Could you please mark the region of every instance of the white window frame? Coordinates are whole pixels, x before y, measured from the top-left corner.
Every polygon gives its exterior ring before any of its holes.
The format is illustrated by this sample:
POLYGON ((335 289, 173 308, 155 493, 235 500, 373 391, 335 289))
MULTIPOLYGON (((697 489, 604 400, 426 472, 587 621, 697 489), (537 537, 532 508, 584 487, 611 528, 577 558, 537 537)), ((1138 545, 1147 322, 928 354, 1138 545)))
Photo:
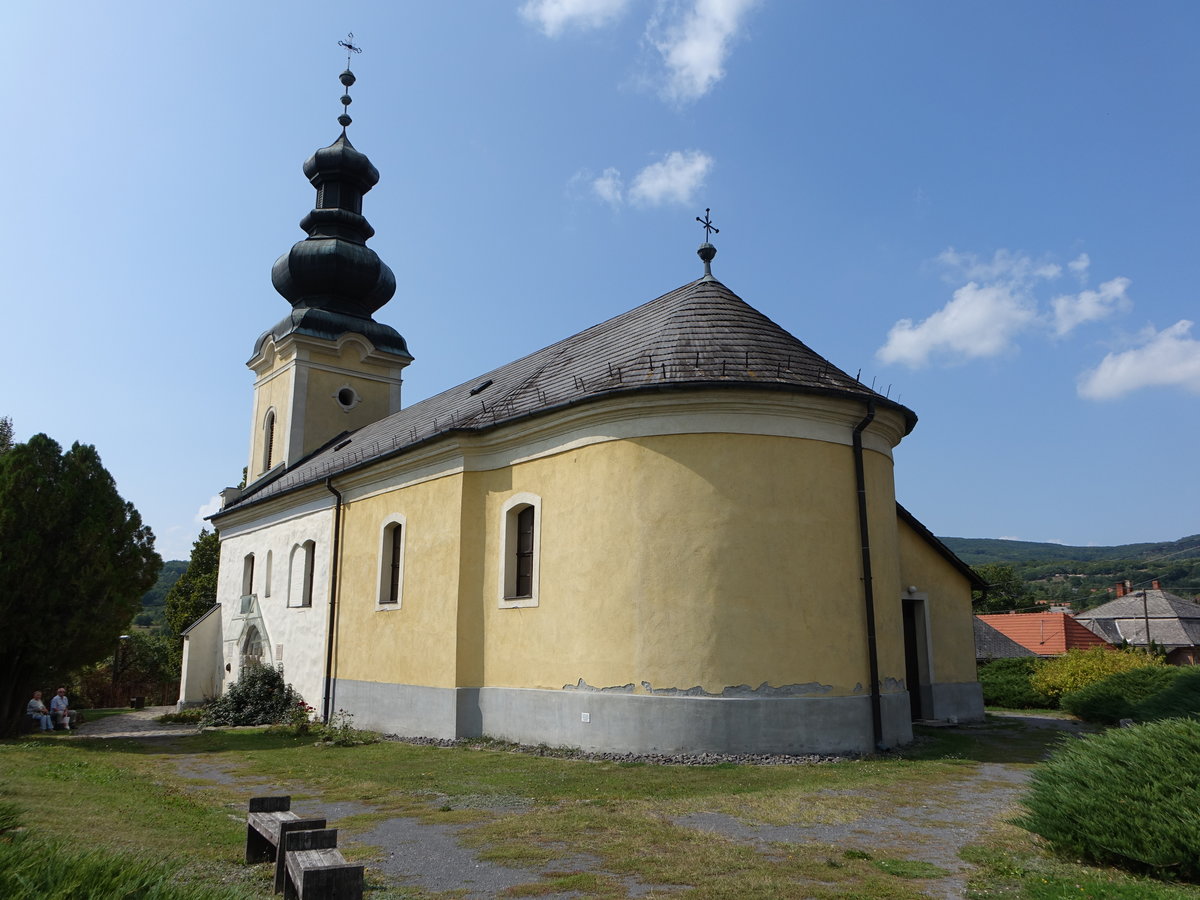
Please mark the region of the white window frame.
POLYGON ((540 601, 539 590, 540 579, 542 514, 541 499, 538 495, 526 492, 520 492, 510 497, 502 506, 499 526, 500 550, 498 580, 499 608, 528 608, 537 607, 540 601), (534 511, 533 551, 531 589, 529 596, 514 596, 517 571, 517 518, 523 507, 532 507, 534 511))
POLYGON ((269 549, 266 554, 263 583, 263 597, 268 599, 271 595, 271 586, 273 562, 273 552, 269 549))
POLYGON ((407 517, 399 513, 393 513, 386 517, 380 526, 379 539, 379 576, 376 603, 376 610, 384 611, 400 609, 403 604, 406 546, 408 533, 407 517), (391 581, 390 577, 393 560, 392 555, 393 542, 391 538, 391 530, 394 526, 400 528, 400 538, 397 595, 395 603, 389 600, 391 581))
POLYGON ((288 578, 287 607, 297 609, 311 608, 313 584, 315 576, 315 540, 306 540, 293 546, 289 559, 288 578), (298 580, 296 558, 298 554, 302 557, 298 580))

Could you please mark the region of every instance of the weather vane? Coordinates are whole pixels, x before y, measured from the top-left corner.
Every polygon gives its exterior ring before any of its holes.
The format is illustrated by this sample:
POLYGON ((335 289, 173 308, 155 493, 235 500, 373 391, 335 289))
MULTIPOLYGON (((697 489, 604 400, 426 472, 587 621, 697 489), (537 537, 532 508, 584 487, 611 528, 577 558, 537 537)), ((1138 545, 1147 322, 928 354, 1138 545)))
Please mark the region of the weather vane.
POLYGON ((354 35, 351 31, 347 36, 347 41, 338 40, 338 45, 346 49, 347 53, 347 68, 349 68, 351 53, 362 53, 361 47, 357 46, 353 43, 354 39, 354 35))
POLYGON ((710 214, 711 210, 706 208, 704 220, 696 216, 696 221, 702 224, 705 230, 707 243, 711 233, 719 233, 719 229, 711 223, 710 214))

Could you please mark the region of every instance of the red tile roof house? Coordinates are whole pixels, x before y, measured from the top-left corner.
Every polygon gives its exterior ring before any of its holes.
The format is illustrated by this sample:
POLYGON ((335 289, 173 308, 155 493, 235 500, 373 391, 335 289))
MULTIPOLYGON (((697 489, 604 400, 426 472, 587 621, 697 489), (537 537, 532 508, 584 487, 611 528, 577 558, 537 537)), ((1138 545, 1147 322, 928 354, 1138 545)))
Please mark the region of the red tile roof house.
POLYGON ((1087 649, 1097 646, 1113 647, 1111 643, 1088 629, 1069 614, 1060 612, 1038 613, 1007 613, 979 615, 977 618, 1040 657, 1061 656, 1071 649, 1087 649))
POLYGON ((1132 591, 1127 581, 1116 584, 1117 599, 1077 614, 1078 622, 1113 643, 1127 642, 1130 646, 1146 648, 1150 641, 1167 651, 1167 663, 1175 665, 1200 664, 1200 605, 1164 590, 1158 580, 1153 580, 1151 589, 1132 591))

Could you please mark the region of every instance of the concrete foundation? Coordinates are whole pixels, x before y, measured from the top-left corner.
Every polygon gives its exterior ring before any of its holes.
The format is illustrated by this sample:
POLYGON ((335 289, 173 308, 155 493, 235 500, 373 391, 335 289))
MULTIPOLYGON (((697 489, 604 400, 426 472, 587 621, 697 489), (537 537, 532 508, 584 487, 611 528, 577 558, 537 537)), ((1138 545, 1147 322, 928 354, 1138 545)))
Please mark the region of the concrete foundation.
MULTIPOLYGON (((440 688, 338 680, 333 708, 352 712, 357 726, 399 735, 445 738, 487 736, 524 744, 572 747, 595 752, 669 753, 862 753, 875 751, 869 696, 837 697, 723 697, 669 696, 605 692, 494 688, 440 688)), ((882 695, 884 746, 898 746, 912 740, 907 692, 897 692, 882 695)))

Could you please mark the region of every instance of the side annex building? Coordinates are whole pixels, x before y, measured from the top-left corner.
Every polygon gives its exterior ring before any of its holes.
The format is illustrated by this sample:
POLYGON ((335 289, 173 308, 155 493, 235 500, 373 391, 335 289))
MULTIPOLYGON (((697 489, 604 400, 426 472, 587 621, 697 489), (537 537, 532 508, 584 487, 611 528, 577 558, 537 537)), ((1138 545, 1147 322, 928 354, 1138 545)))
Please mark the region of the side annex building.
POLYGON ((401 405, 401 372, 412 360, 403 336, 372 317, 395 293, 395 276, 366 243, 374 231, 362 215, 362 198, 380 176, 345 133, 309 158, 303 170, 317 191, 317 205, 300 223, 308 235, 275 263, 271 280, 293 309, 257 341, 248 365, 256 374, 247 487, 223 491, 224 507, 212 517, 222 539, 217 606, 186 631, 180 704, 196 703, 221 692, 248 664, 274 664, 326 716, 344 708, 359 726, 406 736, 494 738, 616 752, 865 752, 910 741, 914 719, 982 719, 970 607, 974 573, 895 500, 892 451, 917 422, 914 412, 860 384, 748 304, 711 274, 712 244, 702 244, 703 277, 557 343, 407 407, 401 405))

